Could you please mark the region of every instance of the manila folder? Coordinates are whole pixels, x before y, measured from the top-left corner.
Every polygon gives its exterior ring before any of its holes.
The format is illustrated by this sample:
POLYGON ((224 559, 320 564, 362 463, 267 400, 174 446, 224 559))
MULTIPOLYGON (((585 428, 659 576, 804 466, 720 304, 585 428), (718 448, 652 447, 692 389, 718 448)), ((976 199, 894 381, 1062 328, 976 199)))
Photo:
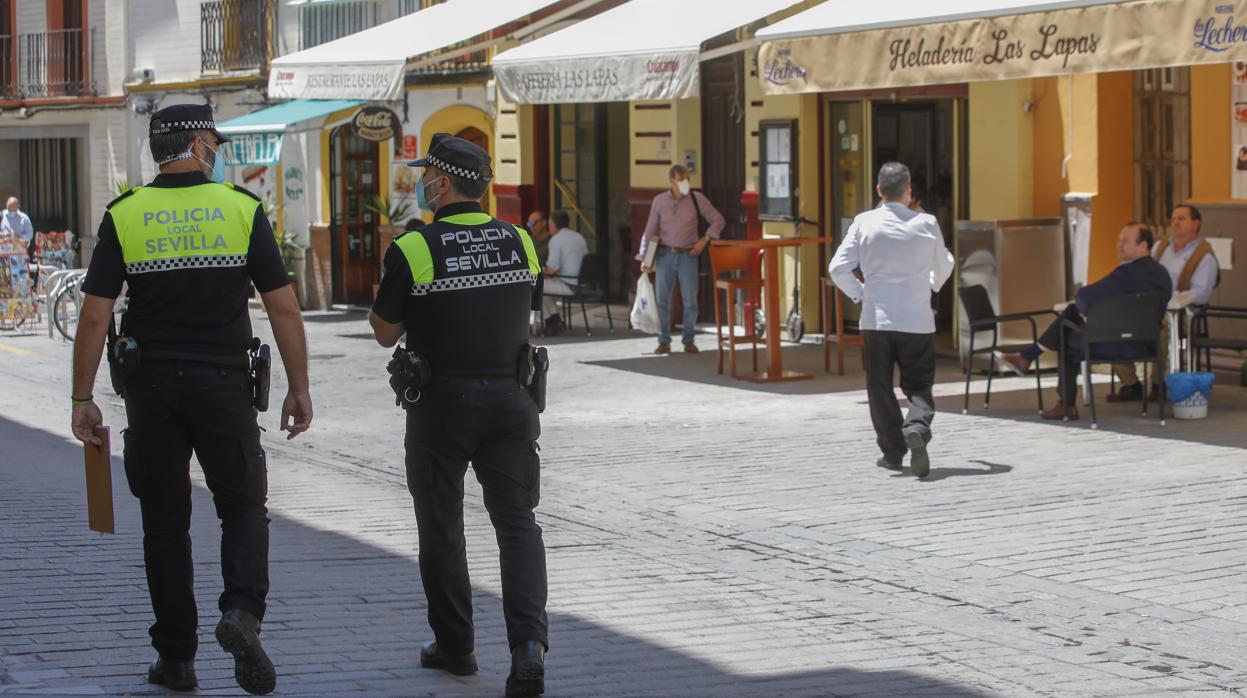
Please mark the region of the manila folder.
POLYGON ((85 469, 89 528, 94 531, 105 533, 115 533, 111 475, 110 434, 108 427, 97 427, 96 434, 102 444, 98 447, 85 444, 85 469))

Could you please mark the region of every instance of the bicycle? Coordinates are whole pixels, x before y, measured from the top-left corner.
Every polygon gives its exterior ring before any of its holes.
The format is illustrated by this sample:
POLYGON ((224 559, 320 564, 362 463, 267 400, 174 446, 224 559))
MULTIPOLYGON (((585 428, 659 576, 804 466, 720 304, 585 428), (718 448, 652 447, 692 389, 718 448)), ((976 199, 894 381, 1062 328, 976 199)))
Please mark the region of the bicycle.
POLYGON ((49 313, 49 337, 53 336, 53 327, 67 340, 72 341, 76 333, 79 312, 83 301, 82 293, 80 288, 86 274, 86 270, 80 269, 54 271, 47 279, 47 291, 44 302, 49 313))

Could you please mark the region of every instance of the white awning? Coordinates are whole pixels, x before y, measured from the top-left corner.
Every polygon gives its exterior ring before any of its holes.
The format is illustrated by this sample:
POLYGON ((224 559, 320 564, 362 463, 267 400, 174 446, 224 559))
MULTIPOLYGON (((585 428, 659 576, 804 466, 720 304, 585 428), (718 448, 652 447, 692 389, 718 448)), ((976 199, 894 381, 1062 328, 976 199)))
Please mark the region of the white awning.
POLYGON ((1247 22, 1235 4, 1206 0, 898 0, 865 3, 855 0, 830 0, 758 31, 758 77, 765 92, 775 94, 889 88, 1230 62, 1247 58, 1247 22))
POLYGON ((891 0, 887 2, 859 2, 855 0, 829 0, 758 31, 757 38, 761 41, 853 32, 973 19, 995 17, 1115 3, 1122 0, 942 0, 936 3, 929 0, 891 0))
POLYGON ((315 47, 276 58, 272 62, 269 81, 269 98, 396 100, 401 98, 406 67, 409 60, 461 43, 556 4, 559 0, 449 0, 386 23, 315 47))
MULTIPOLYGON (((350 2, 354 2, 357 0, 288 0, 286 4, 291 7, 319 5, 344 4, 350 2)), ((373 2, 377 2, 377 0, 370 0, 373 2)))
POLYGON ((675 99, 699 95, 699 68, 703 44, 712 38, 730 32, 798 4, 799 0, 633 0, 559 31, 498 54, 493 61, 494 74, 506 99, 519 103, 561 103, 675 99))

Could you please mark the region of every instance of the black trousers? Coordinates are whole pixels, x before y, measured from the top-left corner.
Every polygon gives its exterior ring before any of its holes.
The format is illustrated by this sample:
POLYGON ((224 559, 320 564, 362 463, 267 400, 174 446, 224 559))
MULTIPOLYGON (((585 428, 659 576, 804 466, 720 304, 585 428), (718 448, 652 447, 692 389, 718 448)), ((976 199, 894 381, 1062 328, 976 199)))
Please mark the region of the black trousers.
POLYGON ((863 331, 867 360, 867 389, 872 420, 877 436, 877 442, 885 457, 895 462, 899 461, 907 451, 904 435, 912 431, 919 432, 928 443, 931 438, 931 424, 935 413, 932 389, 935 376, 934 335, 887 331, 863 331), (897 366, 900 370, 900 385, 909 402, 908 414, 903 417, 894 392, 894 376, 897 366))
MULTIPOLYGON (((1061 344, 1061 319, 1058 319, 1050 324, 1039 337, 1039 344, 1048 349, 1060 352, 1058 387, 1058 395, 1064 406, 1075 406, 1077 398, 1077 378, 1081 368, 1080 347, 1081 335, 1067 329, 1065 333, 1066 344, 1061 344)), ((1086 324, 1075 304, 1070 304, 1061 312, 1061 317, 1080 326, 1086 324)))
POLYGON ((510 647, 536 640, 548 647, 547 586, 544 542, 533 512, 539 502, 539 419, 535 404, 514 378, 436 378, 418 404, 407 410, 406 465, 409 489, 413 497, 419 536, 419 564, 428 606, 428 619, 440 649, 457 656, 474 651, 472 596, 467 563, 463 513, 464 479, 469 461, 483 490, 484 502, 494 528, 500 553, 504 613, 510 647))
POLYGON ((150 631, 153 646, 166 659, 176 661, 192 660, 196 652, 198 617, 193 586, 193 566, 189 530, 191 510, 190 458, 193 452, 201 463, 222 529, 220 557, 225 588, 219 599, 219 610, 242 609, 262 620, 268 588, 268 535, 266 458, 262 449, 246 371, 198 364, 150 364, 126 383, 127 429, 123 432, 125 470, 131 492, 139 499, 142 512, 146 574, 156 620, 150 631))

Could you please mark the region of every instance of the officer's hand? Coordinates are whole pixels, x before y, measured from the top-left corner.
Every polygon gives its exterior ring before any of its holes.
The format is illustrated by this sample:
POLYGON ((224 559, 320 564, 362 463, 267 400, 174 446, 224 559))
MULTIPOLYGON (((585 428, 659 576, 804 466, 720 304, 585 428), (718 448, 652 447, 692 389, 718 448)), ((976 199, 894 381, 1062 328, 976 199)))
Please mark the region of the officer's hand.
POLYGON ((283 404, 280 429, 289 433, 286 440, 290 440, 309 429, 313 414, 312 402, 309 394, 288 392, 283 404))
POLYGON ((73 405, 71 425, 74 436, 83 443, 94 447, 99 447, 103 444, 95 434, 95 429, 102 425, 102 415, 97 405, 92 402, 73 405))
POLYGON ((651 273, 653 271, 653 267, 646 265, 642 264, 641 269, 642 273, 647 274, 651 273))

